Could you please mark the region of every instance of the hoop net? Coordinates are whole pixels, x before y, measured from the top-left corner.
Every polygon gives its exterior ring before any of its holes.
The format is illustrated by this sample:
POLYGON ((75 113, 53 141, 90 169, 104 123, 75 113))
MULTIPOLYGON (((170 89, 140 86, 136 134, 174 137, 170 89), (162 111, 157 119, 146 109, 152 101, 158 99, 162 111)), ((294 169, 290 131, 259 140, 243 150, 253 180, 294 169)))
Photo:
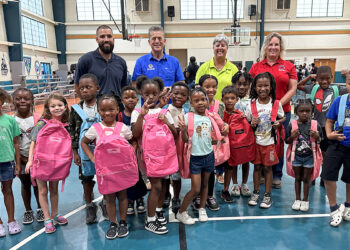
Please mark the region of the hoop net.
POLYGON ((134 46, 137 47, 141 47, 141 36, 137 35, 131 35, 133 36, 129 36, 131 40, 132 39, 134 42, 134 46))
POLYGON ((224 28, 222 32, 222 33, 228 37, 229 41, 229 46, 249 46, 250 44, 250 28, 248 27, 231 27, 229 28, 224 28))

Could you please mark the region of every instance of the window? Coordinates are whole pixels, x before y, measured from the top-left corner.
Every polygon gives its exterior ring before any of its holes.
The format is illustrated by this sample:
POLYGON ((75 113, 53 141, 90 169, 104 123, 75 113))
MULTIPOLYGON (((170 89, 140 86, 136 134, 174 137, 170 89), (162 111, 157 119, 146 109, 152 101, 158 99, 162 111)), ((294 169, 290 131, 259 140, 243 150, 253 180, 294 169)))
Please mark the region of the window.
POLYGON ((290 9, 290 0, 277 0, 277 9, 280 10, 290 9))
POLYGON ((21 5, 21 8, 29 11, 39 15, 43 16, 42 0, 22 0, 20 1, 21 5))
POLYGON ((84 20, 112 20, 112 19, 107 9, 108 8, 109 9, 112 16, 115 20, 120 20, 121 18, 121 13, 120 0, 78 0, 76 1, 77 5, 77 19, 81 21, 84 20))
POLYGON ((339 17, 343 16, 343 14, 344 0, 298 0, 297 5, 297 17, 339 17))
POLYGON ((149 0, 135 0, 135 10, 138 11, 150 11, 149 6, 149 0))
MULTIPOLYGON (((233 18, 234 0, 180 0, 180 7, 181 19, 226 19, 233 18)), ((237 18, 243 18, 244 10, 244 0, 237 0, 237 18)))
POLYGON ((25 45, 26 44, 43 47, 47 47, 46 34, 45 29, 45 25, 42 23, 24 16, 22 16, 22 41, 25 45))

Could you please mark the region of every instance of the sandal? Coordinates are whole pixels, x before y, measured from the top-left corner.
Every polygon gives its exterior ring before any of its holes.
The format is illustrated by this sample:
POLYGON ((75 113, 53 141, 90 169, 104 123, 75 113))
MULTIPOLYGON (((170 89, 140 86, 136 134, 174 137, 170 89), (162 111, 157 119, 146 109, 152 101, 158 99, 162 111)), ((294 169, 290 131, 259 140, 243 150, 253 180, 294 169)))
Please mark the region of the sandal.
POLYGON ((17 221, 12 221, 14 222, 9 222, 8 225, 8 230, 10 235, 12 235, 17 234, 21 232, 21 228, 17 221))
POLYGON ((341 204, 338 209, 330 213, 331 218, 330 225, 334 227, 336 227, 341 223, 343 219, 343 215, 345 208, 343 204, 341 204))
POLYGON ((49 219, 45 221, 45 233, 50 234, 55 232, 56 230, 55 226, 54 225, 53 220, 49 219))

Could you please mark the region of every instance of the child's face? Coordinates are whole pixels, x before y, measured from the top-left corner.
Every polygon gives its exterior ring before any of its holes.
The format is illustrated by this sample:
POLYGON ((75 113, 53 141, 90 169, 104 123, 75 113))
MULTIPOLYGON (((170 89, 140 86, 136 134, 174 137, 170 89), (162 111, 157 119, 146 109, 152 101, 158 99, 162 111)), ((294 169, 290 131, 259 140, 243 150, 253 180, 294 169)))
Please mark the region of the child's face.
POLYGON ((308 104, 302 104, 304 105, 300 105, 297 110, 297 114, 299 118, 299 120, 303 123, 305 123, 309 121, 311 117, 312 113, 312 107, 308 104))
POLYGON ((150 105, 150 108, 154 108, 156 104, 156 103, 159 99, 160 92, 159 88, 156 84, 152 83, 147 83, 142 87, 141 94, 145 102, 147 101, 148 105, 150 105))
POLYGON ((222 100, 225 105, 225 109, 230 112, 233 111, 235 106, 238 101, 238 97, 233 93, 229 93, 225 94, 222 98, 222 100))
POLYGON ((172 103, 175 107, 180 108, 185 104, 188 99, 188 94, 189 96, 188 90, 186 87, 182 86, 175 86, 172 90, 172 103))
POLYGON ((204 93, 200 92, 196 92, 192 94, 191 99, 191 105, 198 114, 203 115, 204 115, 206 110, 208 106, 208 102, 207 98, 204 93))
POLYGON ((134 109, 138 101, 137 94, 134 90, 127 90, 123 92, 122 97, 122 102, 127 109, 131 111, 132 110, 134 109))
POLYGON ((0 115, 1 113, 2 107, 4 103, 3 100, 0 99, 0 115))
POLYGON ((49 106, 49 110, 51 115, 53 119, 60 119, 64 113, 66 111, 67 107, 62 101, 55 99, 51 99, 48 106, 49 106))
POLYGON ((250 85, 251 84, 247 81, 246 80, 242 75, 236 83, 236 88, 238 91, 239 97, 242 98, 246 96, 248 92, 250 85))
POLYGON ((95 99, 97 94, 99 90, 99 87, 96 85, 94 83, 91 79, 87 78, 84 78, 79 80, 79 91, 80 89, 81 96, 84 101, 89 101, 95 99))
POLYGON ((265 99, 270 96, 271 88, 270 79, 266 78, 259 78, 256 83, 256 90, 257 94, 260 99, 265 99))
POLYGON ((117 115, 119 112, 119 108, 115 101, 111 99, 105 99, 100 101, 98 108, 99 113, 102 119, 105 123, 113 123, 116 119, 117 115))
POLYGON ((319 73, 321 74, 317 74, 316 79, 316 80, 319 84, 322 89, 324 89, 328 88, 331 83, 332 79, 332 75, 329 73, 319 73))
POLYGON ((214 79, 208 78, 203 82, 202 86, 206 92, 208 97, 209 101, 212 101, 216 93, 217 89, 217 83, 214 79))
POLYGON ((28 91, 23 91, 21 90, 17 92, 13 99, 13 101, 17 111, 23 113, 29 113, 31 110, 33 101, 30 94, 29 95, 28 91))

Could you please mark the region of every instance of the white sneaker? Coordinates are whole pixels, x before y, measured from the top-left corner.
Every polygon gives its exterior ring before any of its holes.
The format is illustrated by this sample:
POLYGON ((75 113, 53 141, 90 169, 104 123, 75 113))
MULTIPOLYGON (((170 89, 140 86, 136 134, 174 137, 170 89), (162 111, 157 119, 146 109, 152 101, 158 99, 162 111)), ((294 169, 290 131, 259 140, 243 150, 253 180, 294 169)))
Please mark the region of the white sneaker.
POLYGON ((248 186, 246 185, 248 184, 242 184, 241 189, 241 195, 245 197, 250 197, 251 195, 251 191, 250 191, 248 186))
POLYGON ((206 209, 202 208, 200 208, 199 211, 199 220, 200 222, 204 222, 208 221, 208 217, 206 211, 206 209))
POLYGON ((187 211, 185 211, 181 213, 179 211, 176 215, 176 219, 177 219, 184 224, 190 225, 195 224, 195 222, 193 218, 188 215, 187 211))
POLYGON ((240 188, 238 184, 234 184, 234 186, 232 188, 231 192, 232 196, 237 197, 241 196, 240 195, 240 188))
POLYGON ((338 209, 330 213, 331 218, 330 225, 334 227, 336 227, 342 222, 343 216, 343 215, 345 208, 343 204, 340 204, 338 209))
POLYGON ((301 201, 300 210, 301 211, 305 212, 309 210, 309 201, 301 201))
POLYGON ((350 221, 350 207, 345 207, 345 209, 343 213, 343 219, 347 221, 350 221))
POLYGON ((298 211, 300 210, 301 202, 300 200, 295 200, 292 206, 292 209, 298 211))

